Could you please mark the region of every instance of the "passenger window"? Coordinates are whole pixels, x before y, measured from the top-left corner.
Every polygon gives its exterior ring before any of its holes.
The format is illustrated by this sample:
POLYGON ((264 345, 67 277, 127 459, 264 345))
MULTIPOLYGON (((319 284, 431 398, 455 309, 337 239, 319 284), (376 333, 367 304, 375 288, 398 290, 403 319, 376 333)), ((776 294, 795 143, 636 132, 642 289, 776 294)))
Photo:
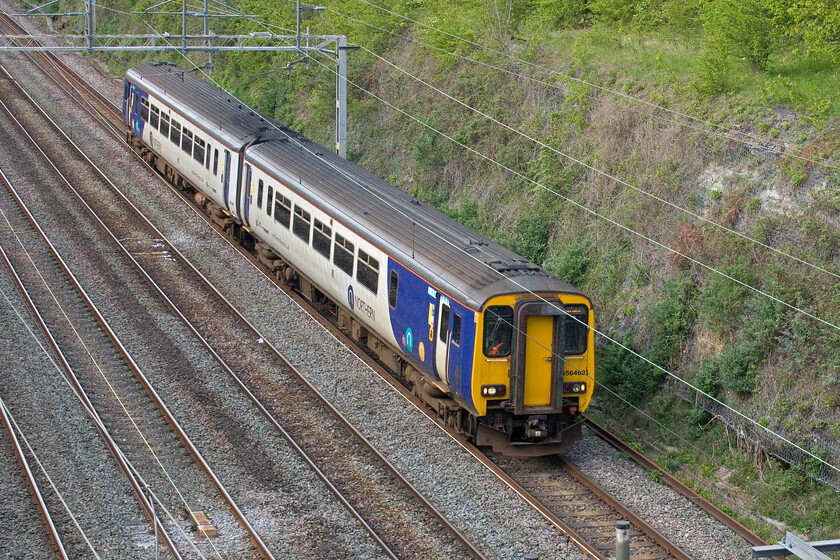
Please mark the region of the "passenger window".
POLYGON ((218 176, 218 168, 219 154, 218 149, 214 149, 214 153, 213 172, 214 176, 218 176))
POLYGON ((195 142, 193 153, 193 157, 199 164, 203 165, 205 158, 205 148, 206 144, 204 140, 200 138, 196 137, 195 142))
POLYGON ((373 258, 360 248, 358 254, 358 263, 356 275, 358 281, 376 295, 377 294, 379 265, 377 260, 373 258))
POLYGON ((181 147, 182 151, 188 155, 192 155, 193 141, 193 133, 184 127, 183 131, 181 143, 181 147))
POLYGON ((587 348, 588 330, 588 319, 589 315, 587 306, 577 305, 575 306, 566 306, 566 310, 569 315, 565 319, 565 355, 579 355, 584 354, 587 348))
POLYGON ((266 204, 266 211, 268 216, 271 217, 272 213, 273 203, 274 192, 273 187, 269 184, 268 189, 266 204))
POLYGON ((460 346, 461 334, 461 326, 462 320, 461 316, 456 312, 454 315, 453 320, 452 343, 456 345, 456 346, 460 346))
POLYGON ((449 318, 450 311, 449 304, 442 304, 440 321, 438 326, 439 332, 439 338, 441 342, 446 343, 447 339, 449 318))
POLYGON ((161 135, 165 138, 169 138, 170 128, 170 118, 168 114, 162 114, 160 124, 160 131, 161 135))
POLYGON ((262 208, 262 202, 264 186, 264 181, 261 179, 259 179, 258 184, 257 198, 256 202, 257 208, 262 208))
POLYGON ((181 126, 179 122, 172 118, 171 124, 170 139, 176 146, 180 145, 181 135, 181 126))
POLYGON ((288 229, 290 225, 291 209, 291 201, 279 192, 277 192, 275 197, 274 210, 274 220, 288 229))
POLYGON ((332 232, 330 227, 319 220, 315 218, 314 223, 312 244, 316 251, 328 259, 330 256, 330 250, 332 238, 332 232))
POLYGON ((310 240, 311 218, 310 214, 299 206, 295 204, 294 212, 293 233, 308 244, 310 240))
POLYGON ((484 323, 483 346, 484 355, 488 357, 506 357, 510 355, 513 331, 513 309, 509 306, 489 306, 486 310, 484 316, 484 323))
POLYGON ((152 104, 151 109, 151 114, 149 122, 150 126, 155 129, 159 129, 160 119, 160 112, 158 107, 152 104))
POLYGON ((343 237, 343 236, 336 232, 335 237, 333 256, 333 261, 336 266, 347 274, 351 276, 353 272, 354 250, 354 244, 343 237))
POLYGON ((212 147, 208 145, 206 152, 205 166, 207 170, 210 170, 211 155, 211 151, 212 147))
POLYGON ((141 98, 141 106, 140 115, 143 120, 149 122, 149 103, 148 98, 141 98))
POLYGON ((398 288, 399 279, 397 270, 392 270, 390 275, 389 294, 389 306, 395 310, 397 306, 398 288))

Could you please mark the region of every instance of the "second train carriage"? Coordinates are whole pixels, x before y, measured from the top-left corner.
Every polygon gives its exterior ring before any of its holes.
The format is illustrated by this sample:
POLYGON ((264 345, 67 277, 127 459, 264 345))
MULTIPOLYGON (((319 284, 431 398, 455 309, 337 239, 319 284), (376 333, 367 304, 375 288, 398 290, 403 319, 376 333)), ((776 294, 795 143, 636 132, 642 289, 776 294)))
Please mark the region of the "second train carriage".
POLYGON ((258 243, 259 257, 289 281, 296 280, 307 298, 328 298, 338 309, 339 322, 377 354, 380 359, 414 384, 416 392, 449 423, 478 442, 511 453, 541 454, 555 451, 569 438, 590 401, 594 384, 594 357, 591 303, 579 290, 366 171, 244 105, 211 84, 170 63, 150 63, 129 70, 125 80, 124 115, 129 135, 165 176, 199 190, 216 221, 232 231, 250 234, 258 243))

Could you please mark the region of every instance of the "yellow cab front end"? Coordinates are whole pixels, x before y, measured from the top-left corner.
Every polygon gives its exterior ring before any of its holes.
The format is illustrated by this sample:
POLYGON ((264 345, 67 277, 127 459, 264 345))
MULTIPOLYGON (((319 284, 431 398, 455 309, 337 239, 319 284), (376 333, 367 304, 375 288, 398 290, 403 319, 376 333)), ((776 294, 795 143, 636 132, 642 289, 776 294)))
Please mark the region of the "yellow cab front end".
POLYGON ((588 407, 594 388, 594 344, 592 307, 588 298, 579 294, 528 294, 501 295, 487 301, 478 316, 476 352, 473 367, 472 397, 480 417, 476 440, 479 445, 492 445, 498 452, 506 439, 508 448, 501 451, 533 455, 555 452, 580 435, 580 414, 588 407))

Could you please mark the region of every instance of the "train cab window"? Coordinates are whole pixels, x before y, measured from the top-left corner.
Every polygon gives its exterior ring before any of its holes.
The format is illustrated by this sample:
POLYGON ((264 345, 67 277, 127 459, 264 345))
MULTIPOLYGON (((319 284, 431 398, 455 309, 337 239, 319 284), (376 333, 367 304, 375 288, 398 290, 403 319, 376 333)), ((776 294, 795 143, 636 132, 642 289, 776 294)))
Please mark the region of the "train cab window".
POLYGON ((213 171, 214 176, 218 176, 218 171, 219 153, 218 149, 214 149, 213 171))
POLYGON ((513 309, 509 306, 489 306, 486 310, 484 316, 484 324, 483 347, 484 355, 488 357, 505 357, 510 356, 513 331, 513 309))
POLYGON ((180 145, 181 137, 181 126, 179 122, 174 119, 171 119, 170 139, 176 146, 180 145))
POLYGON ((353 272, 354 252, 355 251, 354 244, 346 239, 340 234, 336 232, 335 237, 333 256, 333 261, 336 266, 347 274, 351 276, 353 272))
POLYGON ((151 113, 149 123, 152 128, 157 129, 159 128, 160 118, 160 112, 159 108, 155 105, 151 105, 151 113))
POLYGON ((389 293, 389 305, 392 309, 396 309, 397 305, 399 276, 397 270, 392 270, 390 274, 389 293))
POLYGON ((193 151, 193 157, 199 164, 203 165, 205 158, 205 154, 206 144, 204 140, 200 138, 196 137, 194 146, 193 151))
POLYGON ((565 338, 565 355, 579 355, 584 354, 587 348, 588 330, 588 321, 589 315, 587 306, 581 305, 571 305, 565 307, 566 312, 570 315, 565 318, 565 325, 566 329, 565 338))
POLYGON ((332 240, 332 232, 330 227, 316 218, 314 221, 313 235, 312 244, 316 251, 328 259, 329 259, 332 240))
POLYGON ((258 184, 257 196, 256 201, 257 208, 262 208, 262 203, 264 187, 264 181, 261 179, 259 179, 258 184))
POLYGON ((295 204, 294 213, 293 230, 294 234, 308 244, 310 240, 311 218, 310 213, 304 210, 299 206, 295 204))
POLYGON ((141 98, 141 104, 140 115, 143 120, 147 122, 149 121, 149 115, 150 117, 149 108, 149 103, 148 98, 141 98))
POLYGON ((210 168, 211 156, 212 146, 208 145, 206 152, 205 165, 205 167, 209 172, 210 168))
POLYGON ((170 118, 168 114, 162 114, 160 122, 160 131, 161 135, 165 138, 169 138, 170 128, 170 118))
POLYGON ((377 260, 373 258, 360 248, 358 252, 358 263, 356 275, 357 280, 374 294, 377 293, 378 284, 379 264, 377 260))
POLYGON ((455 346, 460 346, 461 337, 461 333, 462 319, 461 315, 456 312, 453 317, 452 342, 455 346))
POLYGON ((184 127, 181 142, 181 147, 182 151, 188 155, 192 155, 193 141, 193 133, 184 127))

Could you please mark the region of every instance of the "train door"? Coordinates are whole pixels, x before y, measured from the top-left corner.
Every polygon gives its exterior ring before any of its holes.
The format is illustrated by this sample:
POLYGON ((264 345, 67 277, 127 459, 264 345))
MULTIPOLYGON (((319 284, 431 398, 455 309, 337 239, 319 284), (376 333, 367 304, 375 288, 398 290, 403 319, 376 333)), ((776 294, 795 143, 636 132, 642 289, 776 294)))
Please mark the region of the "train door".
POLYGON ((128 115, 129 99, 131 91, 131 84, 126 80, 124 83, 124 94, 122 106, 122 110, 123 122, 127 125, 129 124, 128 115))
POLYGON ((449 299, 438 293, 438 302, 437 323, 435 347, 435 367, 436 373, 441 380, 448 383, 448 367, 449 349, 451 337, 451 332, 449 328, 451 311, 449 299))
POLYGON ((463 342, 462 327, 463 329, 463 314, 453 307, 450 312, 450 330, 447 361, 447 373, 448 383, 453 390, 457 391, 461 390, 460 386, 462 373, 462 355, 461 346, 463 342))
POLYGON ((230 181, 231 153, 226 149, 224 150, 223 167, 221 178, 223 186, 224 201, 227 208, 230 209, 231 206, 229 201, 230 181))
POLYGON ((141 97, 138 90, 134 84, 130 84, 130 90, 128 96, 127 108, 128 114, 127 123, 130 129, 138 136, 141 134, 140 113, 140 101, 141 97))
POLYGON ((558 298, 524 299, 516 302, 514 306, 514 317, 515 331, 510 372, 511 382, 511 401, 515 405, 515 414, 543 413, 555 412, 562 407, 562 389, 564 370, 565 342, 565 320, 563 306, 558 298))
POLYGON ((251 201, 253 196, 252 175, 252 169, 250 164, 246 163, 244 165, 244 177, 242 183, 242 193, 240 198, 244 200, 244 223, 247 227, 249 224, 249 216, 251 201))
POLYGON ((524 406, 545 406, 550 404, 551 396, 552 367, 554 359, 552 346, 555 316, 528 316, 526 320, 525 368, 524 391, 524 406))

